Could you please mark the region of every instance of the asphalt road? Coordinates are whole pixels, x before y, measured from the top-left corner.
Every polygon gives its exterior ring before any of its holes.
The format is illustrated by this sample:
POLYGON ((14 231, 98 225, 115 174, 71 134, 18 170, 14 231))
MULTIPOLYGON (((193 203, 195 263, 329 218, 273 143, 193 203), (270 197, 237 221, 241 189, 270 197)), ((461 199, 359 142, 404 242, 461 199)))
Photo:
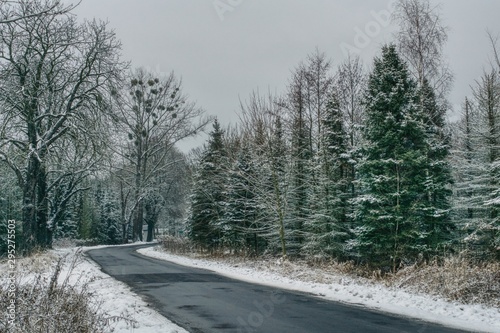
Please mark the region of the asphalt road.
POLYGON ((127 284, 161 314, 190 332, 245 333, 249 332, 270 333, 323 333, 348 332, 365 333, 373 332, 394 333, 441 333, 464 332, 457 330, 380 312, 367 310, 359 306, 352 306, 325 300, 319 297, 298 292, 293 292, 231 279, 210 271, 182 266, 172 263, 143 256, 135 251, 142 246, 104 248, 86 252, 89 256, 101 266, 104 272, 127 284))

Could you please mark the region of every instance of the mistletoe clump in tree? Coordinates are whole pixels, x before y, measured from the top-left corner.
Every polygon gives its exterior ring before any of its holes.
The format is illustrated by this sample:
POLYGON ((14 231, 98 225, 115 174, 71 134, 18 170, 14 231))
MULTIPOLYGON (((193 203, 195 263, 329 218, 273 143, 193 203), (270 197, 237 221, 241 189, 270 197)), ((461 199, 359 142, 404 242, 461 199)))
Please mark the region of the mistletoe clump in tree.
POLYGON ((205 126, 210 119, 203 117, 204 111, 188 100, 187 95, 183 92, 181 83, 173 73, 159 78, 143 69, 138 69, 130 73, 130 83, 123 86, 114 96, 117 132, 122 134, 116 136, 118 150, 116 154, 122 161, 115 174, 126 185, 122 187, 122 210, 129 212, 122 214, 123 233, 122 238, 126 238, 126 225, 132 220, 132 236, 135 241, 144 239, 142 235, 144 222, 148 225, 148 241, 152 241, 155 226, 164 206, 164 199, 161 194, 162 189, 167 188, 175 182, 166 177, 173 169, 177 162, 173 156, 178 142, 186 138, 196 136, 205 126), (122 133, 127 133, 126 139, 122 133))

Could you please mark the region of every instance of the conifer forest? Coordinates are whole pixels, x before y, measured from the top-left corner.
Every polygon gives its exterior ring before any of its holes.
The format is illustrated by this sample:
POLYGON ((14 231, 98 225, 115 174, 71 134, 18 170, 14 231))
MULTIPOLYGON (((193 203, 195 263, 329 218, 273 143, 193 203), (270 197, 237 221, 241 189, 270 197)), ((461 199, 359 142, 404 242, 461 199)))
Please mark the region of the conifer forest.
POLYGON ((479 80, 470 83, 470 94, 464 97, 459 116, 449 117, 452 107, 449 97, 455 78, 443 50, 451 32, 442 20, 442 11, 425 0, 398 0, 393 15, 394 34, 369 63, 354 54, 335 60, 319 49, 313 50, 292 69, 280 92, 241 92, 237 123, 223 124, 215 110, 205 110, 183 86, 181 73, 160 74, 142 67, 134 68, 122 55, 122 44, 111 23, 80 20, 73 12, 76 7, 52 0, 0 0, 0 256, 7 252, 8 222, 15 219, 20 250, 27 255, 38 249, 51 248, 55 239, 74 239, 83 245, 112 244, 153 240, 165 234, 187 240, 199 251, 249 257, 268 256, 349 262, 390 273, 416 263, 464 254, 476 262, 500 261, 500 44, 496 30, 482 37, 491 50, 491 62, 470 64, 484 70, 479 80), (198 138, 200 146, 189 152, 180 150, 177 143, 190 138, 198 138))

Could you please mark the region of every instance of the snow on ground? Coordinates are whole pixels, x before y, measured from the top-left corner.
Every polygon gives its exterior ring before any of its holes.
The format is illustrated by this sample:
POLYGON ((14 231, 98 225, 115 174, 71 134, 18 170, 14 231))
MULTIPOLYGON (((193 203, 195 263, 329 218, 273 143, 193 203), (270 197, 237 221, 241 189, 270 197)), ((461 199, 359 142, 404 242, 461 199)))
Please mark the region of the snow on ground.
MULTIPOLYGON (((58 284, 62 285, 67 280, 67 284, 77 287, 89 288, 93 293, 105 320, 113 333, 188 333, 184 329, 176 325, 152 309, 136 294, 131 291, 129 287, 106 274, 101 271, 98 265, 82 253, 87 250, 101 248, 106 246, 95 246, 97 247, 73 248, 61 248, 52 250, 44 254, 40 254, 29 258, 21 258, 16 261, 16 275, 20 277, 20 284, 28 283, 39 274, 45 277, 50 278, 58 260, 64 257, 64 264, 58 279, 58 284)), ((6 270, 6 263, 0 263, 0 270, 6 270)))
MULTIPOLYGON (((309 293, 331 300, 358 305, 377 310, 420 319, 424 321, 437 323, 456 328, 470 330, 477 332, 500 332, 500 309, 477 305, 467 305, 447 301, 434 296, 414 294, 404 290, 388 287, 370 280, 350 277, 346 275, 327 273, 305 267, 293 267, 294 263, 286 262, 240 262, 234 263, 192 258, 166 253, 159 247, 152 247, 137 250, 142 254, 147 256, 170 261, 178 264, 211 270, 228 277, 254 283, 309 293)), ((425 332, 425 322, 420 331, 425 332)))
MULTIPOLYGON (((101 271, 99 266, 93 261, 85 256, 83 256, 75 267, 71 273, 70 278, 73 283, 81 283, 88 282, 88 287, 95 292, 95 296, 101 303, 100 307, 111 325, 113 333, 154 333, 158 332, 173 333, 187 333, 187 331, 173 323, 149 307, 147 303, 141 299, 138 295, 132 292, 129 287, 106 274, 101 271)), ((53 251, 59 255, 69 254, 70 258, 75 255, 76 249, 59 249, 53 251)), ((86 247, 82 250, 84 251, 103 247, 100 246, 96 247, 86 247)), ((67 268, 60 277, 63 278, 67 272, 67 268)))

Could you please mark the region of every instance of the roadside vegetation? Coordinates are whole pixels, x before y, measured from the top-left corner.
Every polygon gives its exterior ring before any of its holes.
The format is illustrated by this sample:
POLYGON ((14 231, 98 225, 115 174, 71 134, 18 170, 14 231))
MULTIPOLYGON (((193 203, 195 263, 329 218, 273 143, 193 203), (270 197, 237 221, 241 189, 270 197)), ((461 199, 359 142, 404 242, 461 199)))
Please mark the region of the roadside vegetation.
POLYGON ((327 283, 338 280, 338 276, 346 275, 354 279, 358 279, 372 283, 381 283, 387 286, 407 290, 411 292, 437 296, 447 300, 464 304, 479 304, 500 308, 500 263, 483 263, 475 261, 465 253, 455 256, 450 256, 446 258, 427 262, 422 262, 405 267, 401 267, 396 274, 390 273, 382 274, 381 270, 374 270, 368 266, 360 266, 351 261, 338 262, 334 260, 289 258, 285 259, 272 256, 255 257, 243 254, 236 255, 229 251, 211 252, 200 249, 187 239, 167 236, 161 238, 162 249, 169 253, 228 263, 232 265, 247 265, 259 270, 268 271, 308 282, 327 283))
POLYGON ((35 253, 31 257, 18 260, 14 281, 8 280, 7 269, 1 271, 0 276, 1 285, 0 290, 0 304, 9 304, 12 298, 9 294, 14 288, 16 305, 15 311, 16 319, 14 326, 10 325, 4 313, 0 318, 0 332, 19 333, 44 333, 48 332, 67 333, 102 333, 110 331, 109 323, 104 313, 100 308, 99 300, 94 296, 93 291, 85 284, 79 284, 75 282, 85 277, 75 277, 72 273, 80 258, 79 253, 71 258, 65 257, 59 258, 42 253, 35 253))

